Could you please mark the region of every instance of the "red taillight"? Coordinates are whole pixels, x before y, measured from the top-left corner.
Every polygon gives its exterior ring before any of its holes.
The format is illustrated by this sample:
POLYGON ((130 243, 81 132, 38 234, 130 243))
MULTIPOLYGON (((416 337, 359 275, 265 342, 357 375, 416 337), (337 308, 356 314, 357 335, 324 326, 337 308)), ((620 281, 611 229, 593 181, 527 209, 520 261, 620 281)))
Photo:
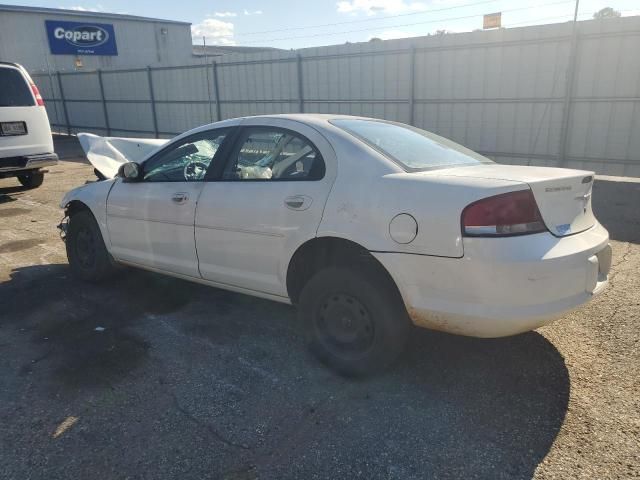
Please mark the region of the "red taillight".
POLYGON ((37 86, 33 83, 31 83, 31 86, 32 92, 36 100, 37 105, 40 106, 44 106, 44 101, 41 95, 37 86))
POLYGON ((538 233, 547 230, 531 190, 520 190, 522 191, 511 192, 486 198, 475 202, 469 205, 463 210, 461 219, 463 232, 466 236, 500 236, 538 233))

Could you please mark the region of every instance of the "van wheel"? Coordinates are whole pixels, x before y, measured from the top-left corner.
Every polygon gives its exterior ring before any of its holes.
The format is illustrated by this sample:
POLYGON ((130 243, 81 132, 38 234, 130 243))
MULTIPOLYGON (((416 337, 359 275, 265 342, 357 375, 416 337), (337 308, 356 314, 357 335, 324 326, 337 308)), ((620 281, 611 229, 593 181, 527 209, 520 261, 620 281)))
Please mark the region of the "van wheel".
POLYGON ((99 282, 114 273, 116 269, 106 248, 98 225, 90 211, 81 211, 71 216, 65 240, 68 260, 73 274, 83 280, 91 282, 99 282))
POLYGON ((343 375, 352 376, 362 376, 384 368, 395 360, 402 351, 408 336, 410 324, 403 302, 392 284, 377 275, 373 275, 347 268, 330 267, 320 271, 311 278, 301 292, 299 310, 300 320, 305 326, 308 344, 311 350, 322 362, 343 375))
POLYGON ((25 187, 29 189, 37 188, 42 185, 44 178, 44 173, 35 171, 34 172, 30 172, 18 175, 17 177, 19 182, 25 187))

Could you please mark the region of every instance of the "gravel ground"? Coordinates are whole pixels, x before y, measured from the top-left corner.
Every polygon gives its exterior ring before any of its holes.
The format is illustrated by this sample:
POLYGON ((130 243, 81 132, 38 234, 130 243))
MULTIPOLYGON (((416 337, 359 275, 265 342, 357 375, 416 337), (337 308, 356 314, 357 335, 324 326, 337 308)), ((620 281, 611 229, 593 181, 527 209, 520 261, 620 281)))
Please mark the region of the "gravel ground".
POLYGON ((0 477, 4 479, 53 478, 311 478, 607 478, 640 477, 640 276, 640 182, 597 180, 594 196, 596 213, 611 233, 615 258, 610 289, 581 309, 538 331, 504 339, 480 340, 418 330, 401 361, 388 371, 368 380, 346 381, 323 368, 305 351, 292 307, 132 270, 106 285, 92 286, 72 280, 55 226, 62 215, 56 205, 64 192, 92 177, 92 169, 78 158, 53 167, 41 189, 22 191, 14 180, 0 180, 0 477))

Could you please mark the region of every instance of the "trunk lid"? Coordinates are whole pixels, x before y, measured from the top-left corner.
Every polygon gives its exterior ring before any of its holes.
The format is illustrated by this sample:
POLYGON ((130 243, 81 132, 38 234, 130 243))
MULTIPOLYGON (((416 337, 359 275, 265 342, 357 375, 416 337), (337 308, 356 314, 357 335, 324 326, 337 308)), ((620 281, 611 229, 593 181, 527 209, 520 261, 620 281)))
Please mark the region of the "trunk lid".
POLYGON ((437 175, 496 179, 522 182, 528 184, 534 195, 537 204, 546 226, 555 236, 565 236, 581 232, 588 229, 594 225, 596 220, 592 210, 591 198, 594 176, 594 172, 561 168, 540 167, 493 164, 483 164, 474 166, 454 168, 432 172, 437 175))

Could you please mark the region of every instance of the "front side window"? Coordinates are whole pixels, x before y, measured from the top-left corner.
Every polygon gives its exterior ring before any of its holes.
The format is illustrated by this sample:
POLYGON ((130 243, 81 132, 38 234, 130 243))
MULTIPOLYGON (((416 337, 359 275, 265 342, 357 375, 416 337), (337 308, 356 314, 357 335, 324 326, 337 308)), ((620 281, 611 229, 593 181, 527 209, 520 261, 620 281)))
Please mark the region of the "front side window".
POLYGON ((317 180, 324 176, 325 169, 323 160, 319 152, 308 140, 289 131, 265 128, 248 128, 242 135, 226 169, 223 176, 224 180, 317 180))
POLYGON ((143 180, 150 182, 181 182, 202 181, 211 165, 214 157, 226 136, 227 131, 216 130, 197 134, 176 144, 161 152, 154 157, 145 162, 143 180))
POLYGON ((383 121, 359 119, 334 119, 329 122, 346 131, 383 154, 409 171, 415 171, 474 164, 493 163, 491 160, 452 141, 429 132, 407 125, 383 121))

